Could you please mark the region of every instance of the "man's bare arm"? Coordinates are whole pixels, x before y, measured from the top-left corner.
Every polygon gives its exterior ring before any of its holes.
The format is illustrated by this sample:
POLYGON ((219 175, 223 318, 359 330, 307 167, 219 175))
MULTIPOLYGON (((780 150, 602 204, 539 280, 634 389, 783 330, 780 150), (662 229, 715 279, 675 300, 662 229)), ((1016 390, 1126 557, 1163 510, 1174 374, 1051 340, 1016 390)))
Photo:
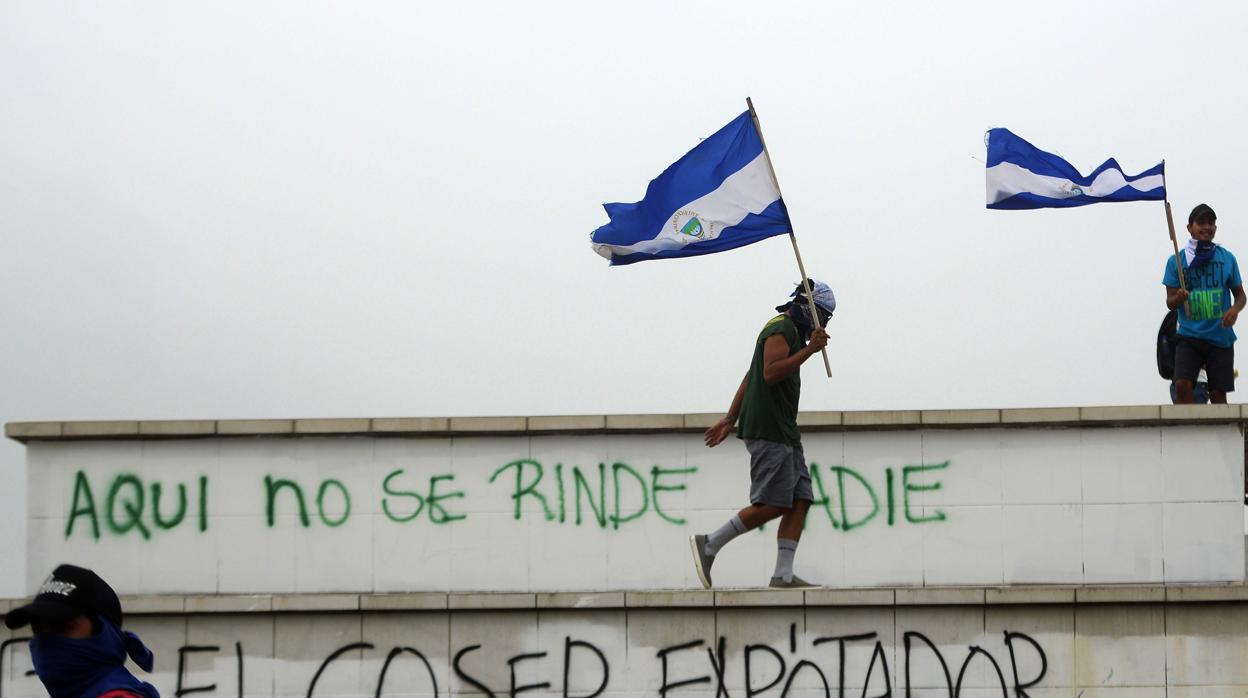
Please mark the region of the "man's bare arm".
POLYGON ((785 379, 795 371, 811 356, 823 349, 827 345, 828 336, 825 330, 819 328, 813 332, 807 345, 790 356, 788 342, 782 334, 774 334, 767 338, 764 345, 763 366, 764 364, 763 379, 769 385, 773 385, 785 379))
POLYGON ((1235 301, 1222 318, 1221 325, 1227 328, 1232 327, 1235 323, 1239 314, 1244 308, 1248 300, 1243 289, 1242 285, 1236 286, 1231 289, 1235 301))
POLYGON ((748 380, 748 372, 743 378, 733 398, 727 415, 718 421, 704 432, 704 441, 708 447, 713 447, 724 441, 732 431, 738 418, 748 380))

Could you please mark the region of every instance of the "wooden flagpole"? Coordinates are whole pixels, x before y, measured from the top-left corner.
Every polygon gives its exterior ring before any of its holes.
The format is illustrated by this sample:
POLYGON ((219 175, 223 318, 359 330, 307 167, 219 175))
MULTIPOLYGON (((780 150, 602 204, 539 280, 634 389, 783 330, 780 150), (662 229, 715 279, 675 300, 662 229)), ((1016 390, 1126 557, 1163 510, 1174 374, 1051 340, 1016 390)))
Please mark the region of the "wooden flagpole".
MULTIPOLYGON (((813 299, 813 295, 794 233, 791 227, 789 235, 798 265, 803 287, 808 301, 811 317, 817 329, 821 329, 818 313, 813 299)), ((753 123, 762 145, 769 172, 778 192, 781 192, 777 179, 756 112, 753 106, 751 98, 747 97, 746 101, 753 123)), ((826 372, 828 377, 832 376, 829 358, 825 347, 821 351, 826 372)))
MULTIPOLYGON (((1168 200, 1168 190, 1164 202, 1170 238, 1174 248, 1175 262, 1180 284, 1180 289, 1186 292, 1185 280, 1181 261, 1179 255, 1179 251, 1170 202, 1168 200)), ((1186 300, 1184 303, 1185 312, 1190 319, 1190 306, 1186 300)), ((1164 171, 1164 159, 1163 161, 1163 173, 1164 171)))

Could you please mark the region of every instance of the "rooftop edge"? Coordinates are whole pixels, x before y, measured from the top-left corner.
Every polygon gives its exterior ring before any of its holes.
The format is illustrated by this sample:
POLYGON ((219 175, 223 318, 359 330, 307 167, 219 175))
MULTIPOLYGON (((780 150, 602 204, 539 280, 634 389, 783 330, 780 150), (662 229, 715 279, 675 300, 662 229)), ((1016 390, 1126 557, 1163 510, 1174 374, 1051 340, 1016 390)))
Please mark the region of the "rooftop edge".
MULTIPOLYGON (((526 435, 624 433, 692 433, 702 431, 720 417, 718 413, 575 415, 290 419, 37 421, 5 423, 5 437, 19 442, 117 439, 142 440, 230 437, 382 436, 427 437, 462 435, 526 435)), ((945 410, 917 410, 814 411, 799 413, 798 424, 806 431, 839 431, 928 428, 945 429, 1043 427, 1090 427, 1238 423, 1248 422, 1248 405, 1152 405, 945 410)))

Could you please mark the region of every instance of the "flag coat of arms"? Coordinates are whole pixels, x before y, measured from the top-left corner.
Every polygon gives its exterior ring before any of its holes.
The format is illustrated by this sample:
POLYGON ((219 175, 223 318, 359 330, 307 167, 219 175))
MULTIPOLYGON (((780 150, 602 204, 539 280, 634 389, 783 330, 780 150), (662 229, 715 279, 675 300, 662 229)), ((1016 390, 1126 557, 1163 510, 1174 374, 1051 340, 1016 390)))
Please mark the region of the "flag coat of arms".
POLYGON ((1086 176, 1061 157, 1041 150, 1004 128, 995 128, 988 131, 987 144, 986 181, 987 208, 1007 210, 1074 207, 1103 202, 1144 201, 1163 201, 1166 197, 1163 162, 1136 175, 1127 175, 1112 157, 1086 176))
POLYGON ((649 183, 644 199, 634 203, 610 203, 603 205, 611 221, 591 233, 592 249, 615 265, 624 265, 646 260, 704 255, 736 248, 773 236, 792 232, 790 221, 751 115, 747 111, 707 138, 649 183))

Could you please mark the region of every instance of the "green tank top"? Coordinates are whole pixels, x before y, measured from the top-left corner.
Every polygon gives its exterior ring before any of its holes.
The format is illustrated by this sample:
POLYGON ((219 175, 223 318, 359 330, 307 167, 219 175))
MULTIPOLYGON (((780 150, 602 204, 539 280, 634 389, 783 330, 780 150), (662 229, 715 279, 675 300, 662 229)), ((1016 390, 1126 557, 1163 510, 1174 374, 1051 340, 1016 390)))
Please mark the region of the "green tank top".
POLYGON ((764 379, 763 363, 765 341, 772 335, 783 334, 789 346, 789 357, 805 345, 795 323, 786 315, 778 315, 767 323, 758 336, 748 377, 739 420, 738 438, 761 439, 794 446, 801 442, 796 422, 800 392, 800 369, 775 385, 767 385, 764 379))

